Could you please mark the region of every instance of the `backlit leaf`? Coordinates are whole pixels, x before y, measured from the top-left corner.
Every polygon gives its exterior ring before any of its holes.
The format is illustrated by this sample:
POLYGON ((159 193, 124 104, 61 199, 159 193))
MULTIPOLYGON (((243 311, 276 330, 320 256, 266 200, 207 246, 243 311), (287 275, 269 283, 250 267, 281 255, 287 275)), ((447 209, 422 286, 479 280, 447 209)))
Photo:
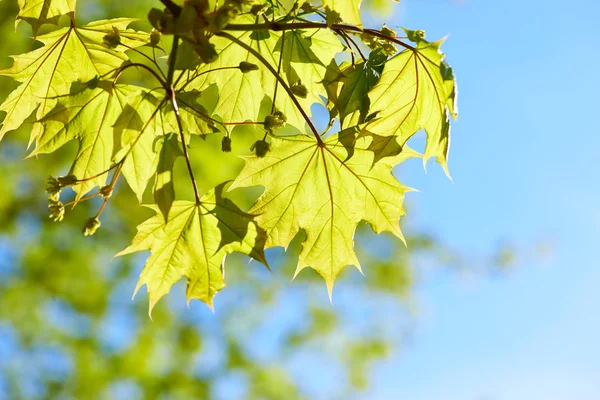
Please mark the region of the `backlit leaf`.
POLYGON ((369 93, 372 113, 376 113, 376 117, 366 125, 366 131, 383 136, 399 135, 403 144, 420 129, 425 129, 428 138, 424 155, 424 162, 431 157, 435 157, 447 173, 447 156, 450 143, 450 117, 456 117, 456 92, 453 72, 443 60, 444 55, 439 50, 442 41, 431 43, 417 37, 417 44, 414 50, 407 49, 391 59, 385 65, 380 81, 369 93))
POLYGON ((248 157, 244 168, 230 188, 264 185, 265 191, 248 212, 257 214, 257 223, 267 231, 267 248, 278 246, 286 248, 299 230, 304 228, 307 236, 304 242, 297 267, 296 274, 306 267, 313 267, 325 280, 330 294, 336 277, 345 266, 352 265, 361 268, 353 249, 353 237, 357 224, 362 220, 369 222, 376 233, 387 231, 404 240, 399 225, 399 218, 405 213, 402 204, 405 192, 410 189, 400 184, 390 172, 393 166, 418 154, 408 149, 396 157, 384 159, 372 166, 373 154, 368 148, 371 138, 364 137, 354 140, 354 129, 330 136, 321 147, 313 137, 299 136, 273 138, 270 151, 263 157, 248 157), (346 147, 349 142, 354 144, 351 157, 346 147))
POLYGON ((267 265, 264 253, 265 234, 255 223, 252 215, 244 213, 230 200, 223 197, 223 184, 205 195, 201 200, 201 204, 185 201, 175 201, 172 206, 166 223, 158 207, 152 207, 158 214, 138 226, 138 232, 131 246, 117 255, 122 255, 150 249, 151 254, 146 263, 140 277, 136 291, 143 285, 147 285, 150 301, 150 311, 161 298, 170 291, 171 286, 185 276, 187 280, 186 300, 197 299, 203 301, 212 308, 214 295, 225 286, 224 275, 224 263, 226 255, 235 251, 249 256, 267 265))

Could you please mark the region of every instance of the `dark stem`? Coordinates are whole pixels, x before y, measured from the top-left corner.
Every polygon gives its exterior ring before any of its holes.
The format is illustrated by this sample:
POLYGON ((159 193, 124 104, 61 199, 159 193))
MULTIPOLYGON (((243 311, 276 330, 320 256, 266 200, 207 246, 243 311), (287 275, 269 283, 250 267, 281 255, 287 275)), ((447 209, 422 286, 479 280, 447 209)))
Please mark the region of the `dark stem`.
POLYGON ((216 36, 224 37, 235 43, 246 50, 259 60, 274 76, 284 89, 300 112, 312 131, 319 145, 323 145, 323 142, 319 135, 318 131, 305 111, 298 101, 296 97, 287 84, 283 79, 264 57, 250 46, 231 35, 225 32, 215 32, 216 36))
MULTIPOLYGON (((111 188, 111 192, 113 190, 120 175, 122 168, 123 163, 119 163, 117 167, 109 185, 109 186, 111 188)), ((109 198, 108 196, 103 199, 103 202, 99 210, 96 215, 96 218, 99 218, 108 203, 109 198)))
POLYGON ((170 11, 172 15, 176 18, 180 15, 182 8, 171 0, 160 0, 166 8, 170 11))
POLYGON ((119 69, 117 74, 112 82, 116 82, 119 78, 122 73, 126 70, 133 67, 138 67, 144 69, 150 73, 156 78, 163 88, 167 87, 166 86, 166 83, 163 78, 162 78, 151 68, 144 64, 138 63, 132 63, 126 65, 119 69))
POLYGON ((175 115, 182 144, 183 151, 188 171, 193 188, 196 202, 197 205, 200 205, 200 197, 198 189, 186 144, 183 125, 182 124, 175 92, 173 85, 173 80, 175 69, 175 62, 177 54, 178 44, 179 40, 178 36, 174 35, 174 38, 171 51, 169 58, 169 67, 167 75, 167 96, 173 108, 175 115))
POLYGON ((171 87, 168 94, 175 114, 183 150, 184 155, 188 171, 192 184, 197 205, 201 205, 200 197, 193 171, 185 139, 184 130, 182 124, 177 102, 174 90, 171 87))
MULTIPOLYGON (((147 59, 155 65, 161 75, 162 75, 163 79, 167 79, 163 71, 158 64, 155 59, 151 57, 137 49, 130 46, 124 45, 126 44, 121 43, 121 45, 132 51, 133 51, 147 59)), ((154 53, 154 48, 152 48, 152 49, 154 53)))
POLYGON ((362 29, 353 25, 341 24, 334 24, 330 26, 324 23, 313 22, 291 23, 283 23, 273 22, 275 23, 253 24, 229 24, 222 29, 226 31, 253 31, 264 30, 281 31, 297 29, 331 29, 335 31, 338 30, 347 32, 364 33, 390 41, 410 50, 416 50, 415 47, 401 41, 394 37, 387 36, 377 30, 371 29, 362 29))
POLYGON ((167 74, 166 85, 167 90, 173 86, 173 79, 175 71, 175 65, 178 47, 179 39, 178 35, 174 35, 173 40, 171 52, 169 56, 168 70, 167 74))

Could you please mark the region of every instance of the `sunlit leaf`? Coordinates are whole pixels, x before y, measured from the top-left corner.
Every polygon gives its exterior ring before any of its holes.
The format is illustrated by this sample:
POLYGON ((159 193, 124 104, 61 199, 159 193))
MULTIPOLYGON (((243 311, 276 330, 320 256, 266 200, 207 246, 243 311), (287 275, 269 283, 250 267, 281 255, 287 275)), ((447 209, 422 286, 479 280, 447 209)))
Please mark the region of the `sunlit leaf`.
POLYGON ((406 49, 386 63, 380 81, 369 93, 372 113, 376 113, 376 117, 365 127, 366 131, 383 136, 399 135, 403 144, 420 129, 426 129, 427 141, 424 157, 424 162, 430 157, 435 157, 447 173, 447 158, 450 142, 450 117, 456 117, 456 92, 454 75, 451 69, 443 60, 444 55, 439 50, 442 41, 430 43, 413 34, 417 42, 416 49, 406 49))
POLYGON ((404 240, 399 225, 399 218, 405 213, 402 204, 405 192, 409 189, 398 182, 391 173, 392 166, 419 154, 407 149, 395 158, 386 158, 372 166, 373 154, 368 148, 370 139, 365 137, 357 139, 353 146, 351 157, 344 142, 354 141, 354 130, 347 130, 328 138, 322 147, 313 137, 297 136, 281 138, 273 138, 270 152, 264 157, 250 157, 231 188, 261 185, 266 190, 249 211, 257 216, 257 223, 266 230, 268 236, 266 247, 287 246, 300 229, 304 229, 307 235, 297 266, 296 274, 306 267, 312 267, 325 279, 330 294, 335 278, 346 265, 361 267, 353 249, 353 237, 357 224, 362 220, 369 222, 376 233, 387 231, 404 240))
POLYGON ((147 285, 150 302, 150 311, 161 298, 170 291, 171 286, 184 277, 187 279, 187 300, 196 299, 203 301, 212 308, 214 295, 225 286, 224 275, 224 263, 226 255, 235 251, 249 256, 267 265, 263 250, 265 239, 264 233, 256 224, 252 215, 244 213, 230 200, 223 197, 223 184, 205 195, 201 200, 201 204, 185 201, 175 201, 170 210, 168 221, 165 223, 163 216, 157 207, 151 207, 158 213, 138 227, 138 233, 134 239, 132 245, 118 255, 122 255, 150 249, 151 253, 141 274, 136 291, 143 285, 147 285))

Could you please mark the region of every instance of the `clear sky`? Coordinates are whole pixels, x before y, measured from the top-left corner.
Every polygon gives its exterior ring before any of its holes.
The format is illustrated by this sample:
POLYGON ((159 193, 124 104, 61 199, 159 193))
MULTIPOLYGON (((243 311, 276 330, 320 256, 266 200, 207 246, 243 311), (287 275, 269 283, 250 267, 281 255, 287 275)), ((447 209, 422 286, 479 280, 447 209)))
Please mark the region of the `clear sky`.
POLYGON ((439 166, 430 163, 426 176, 416 163, 401 175, 403 182, 421 190, 410 197, 416 225, 436 232, 446 244, 467 254, 490 252, 500 240, 512 240, 526 250, 542 239, 552 246, 551 258, 522 257, 511 273, 501 278, 462 279, 458 273, 425 280, 416 290, 420 315, 412 342, 373 372, 373 389, 364 398, 387 399, 527 400, 600 399, 600 290, 600 269, 596 252, 600 235, 600 187, 595 166, 600 153, 598 92, 600 85, 597 20, 600 13, 600 2, 589 0, 559 1, 403 0, 394 17, 395 25, 426 30, 429 41, 450 35, 443 48, 458 77, 460 119, 453 127, 450 168, 455 183, 448 182, 439 166))

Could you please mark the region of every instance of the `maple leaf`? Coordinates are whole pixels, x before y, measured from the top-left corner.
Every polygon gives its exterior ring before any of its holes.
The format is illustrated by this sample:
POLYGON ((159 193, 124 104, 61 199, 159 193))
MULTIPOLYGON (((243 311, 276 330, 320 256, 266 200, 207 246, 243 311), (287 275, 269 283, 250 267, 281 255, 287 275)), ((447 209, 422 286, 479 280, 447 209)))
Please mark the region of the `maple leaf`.
MULTIPOLYGON (((270 111, 276 79, 272 72, 252 54, 227 38, 217 37, 211 39, 219 56, 217 60, 198 69, 198 77, 186 86, 201 91, 215 83, 219 89, 219 96, 213 112, 225 121, 261 121, 270 111), (236 66, 241 62, 248 62, 258 66, 256 71, 244 73, 237 69, 221 69, 236 66)), ((320 95, 326 96, 326 92, 322 81, 326 72, 326 66, 322 60, 332 60, 338 52, 343 51, 343 46, 331 31, 320 30, 307 33, 297 30, 284 33, 264 31, 250 32, 232 32, 233 36, 256 51, 277 71, 281 56, 282 76, 290 87, 300 82, 308 88, 307 98, 298 98, 299 102, 310 116, 310 106, 316 102, 322 102, 320 95)), ((305 124, 305 119, 286 93, 280 88, 275 101, 277 109, 286 115, 288 123, 302 132, 305 124)), ((248 16, 236 19, 236 23, 255 22, 248 16)))
POLYGON ((444 56, 439 49, 444 40, 430 43, 420 37, 416 31, 407 31, 408 36, 417 42, 415 50, 407 49, 391 59, 385 65, 380 80, 369 93, 372 113, 376 113, 376 118, 369 122, 364 129, 371 133, 383 136, 399 135, 402 145, 420 129, 426 129, 427 141, 424 156, 424 164, 429 157, 435 157, 448 175, 447 158, 450 141, 450 116, 455 118, 457 113, 455 80, 452 70, 443 60, 444 56))
POLYGON ((120 143, 115 143, 114 125, 132 99, 142 97, 143 92, 141 88, 130 85, 115 85, 107 81, 92 82, 80 91, 71 95, 59 97, 57 105, 39 122, 45 127, 42 134, 36 138, 36 148, 30 153, 29 157, 53 152, 69 141, 75 139, 79 140, 79 146, 69 174, 74 176, 83 181, 72 188, 76 193, 76 201, 96 186, 101 186, 105 184, 107 175, 102 173, 110 168, 113 163, 113 154, 119 149, 120 143))
POLYGON ((393 166, 409 158, 418 157, 418 153, 407 148, 399 155, 381 160, 373 165, 374 153, 367 148, 373 138, 365 137, 356 138, 356 129, 348 129, 330 137, 321 146, 315 138, 302 135, 272 138, 271 149, 264 157, 247 157, 245 166, 229 189, 261 185, 265 190, 248 212, 257 215, 257 223, 267 232, 266 248, 281 246, 286 248, 299 230, 304 229, 306 234, 296 271, 296 275, 304 268, 311 267, 325 279, 330 296, 335 278, 346 265, 353 265, 360 269, 360 265, 353 248, 353 236, 357 225, 361 220, 368 221, 376 233, 387 231, 404 240, 399 225, 399 218, 405 213, 402 204, 405 192, 411 190, 398 182, 391 173, 393 166), (348 150, 350 142, 352 150, 350 155, 348 150))
POLYGON ((152 253, 146 262, 135 291, 145 284, 148 288, 150 313, 157 302, 170 291, 171 286, 184 277, 188 279, 186 294, 188 303, 191 299, 199 299, 212 308, 214 295, 225 286, 224 275, 224 263, 226 255, 233 252, 245 254, 268 266, 264 253, 265 234, 254 221, 254 216, 243 212, 230 200, 222 196, 225 184, 221 184, 206 194, 199 203, 185 201, 175 201, 172 205, 167 223, 157 206, 148 206, 158 213, 137 227, 138 231, 130 246, 116 256, 147 250, 152 253))
POLYGON ((358 26, 362 26, 362 23, 360 13, 360 7, 362 0, 323 0, 323 7, 328 8, 338 13, 343 22, 354 25, 358 26))
MULTIPOLYGON (((111 49, 103 45, 103 39, 106 34, 112 32, 114 27, 120 30, 121 42, 130 47, 137 47, 148 43, 148 34, 126 29, 128 25, 136 20, 126 18, 120 18, 111 20, 97 21, 79 28, 73 27, 62 28, 36 38, 45 46, 22 55, 13 56, 14 62, 11 67, 0 71, 0 75, 8 76, 21 83, 4 101, 0 107, 0 111, 7 112, 0 130, 0 141, 7 132, 18 128, 37 107, 36 120, 42 119, 57 104, 58 98, 68 92, 72 83, 77 81, 87 82, 97 77, 105 76, 119 67, 129 59, 124 53, 127 48, 121 45, 111 49)), ((41 134, 42 128, 39 124, 35 124, 31 134, 30 144, 41 134)))
POLYGON ((69 15, 73 19, 75 11, 76 0, 18 0, 19 12, 16 18, 16 26, 22 19, 32 26, 33 33, 35 38, 40 27, 45 24, 57 24, 61 15, 69 15))

